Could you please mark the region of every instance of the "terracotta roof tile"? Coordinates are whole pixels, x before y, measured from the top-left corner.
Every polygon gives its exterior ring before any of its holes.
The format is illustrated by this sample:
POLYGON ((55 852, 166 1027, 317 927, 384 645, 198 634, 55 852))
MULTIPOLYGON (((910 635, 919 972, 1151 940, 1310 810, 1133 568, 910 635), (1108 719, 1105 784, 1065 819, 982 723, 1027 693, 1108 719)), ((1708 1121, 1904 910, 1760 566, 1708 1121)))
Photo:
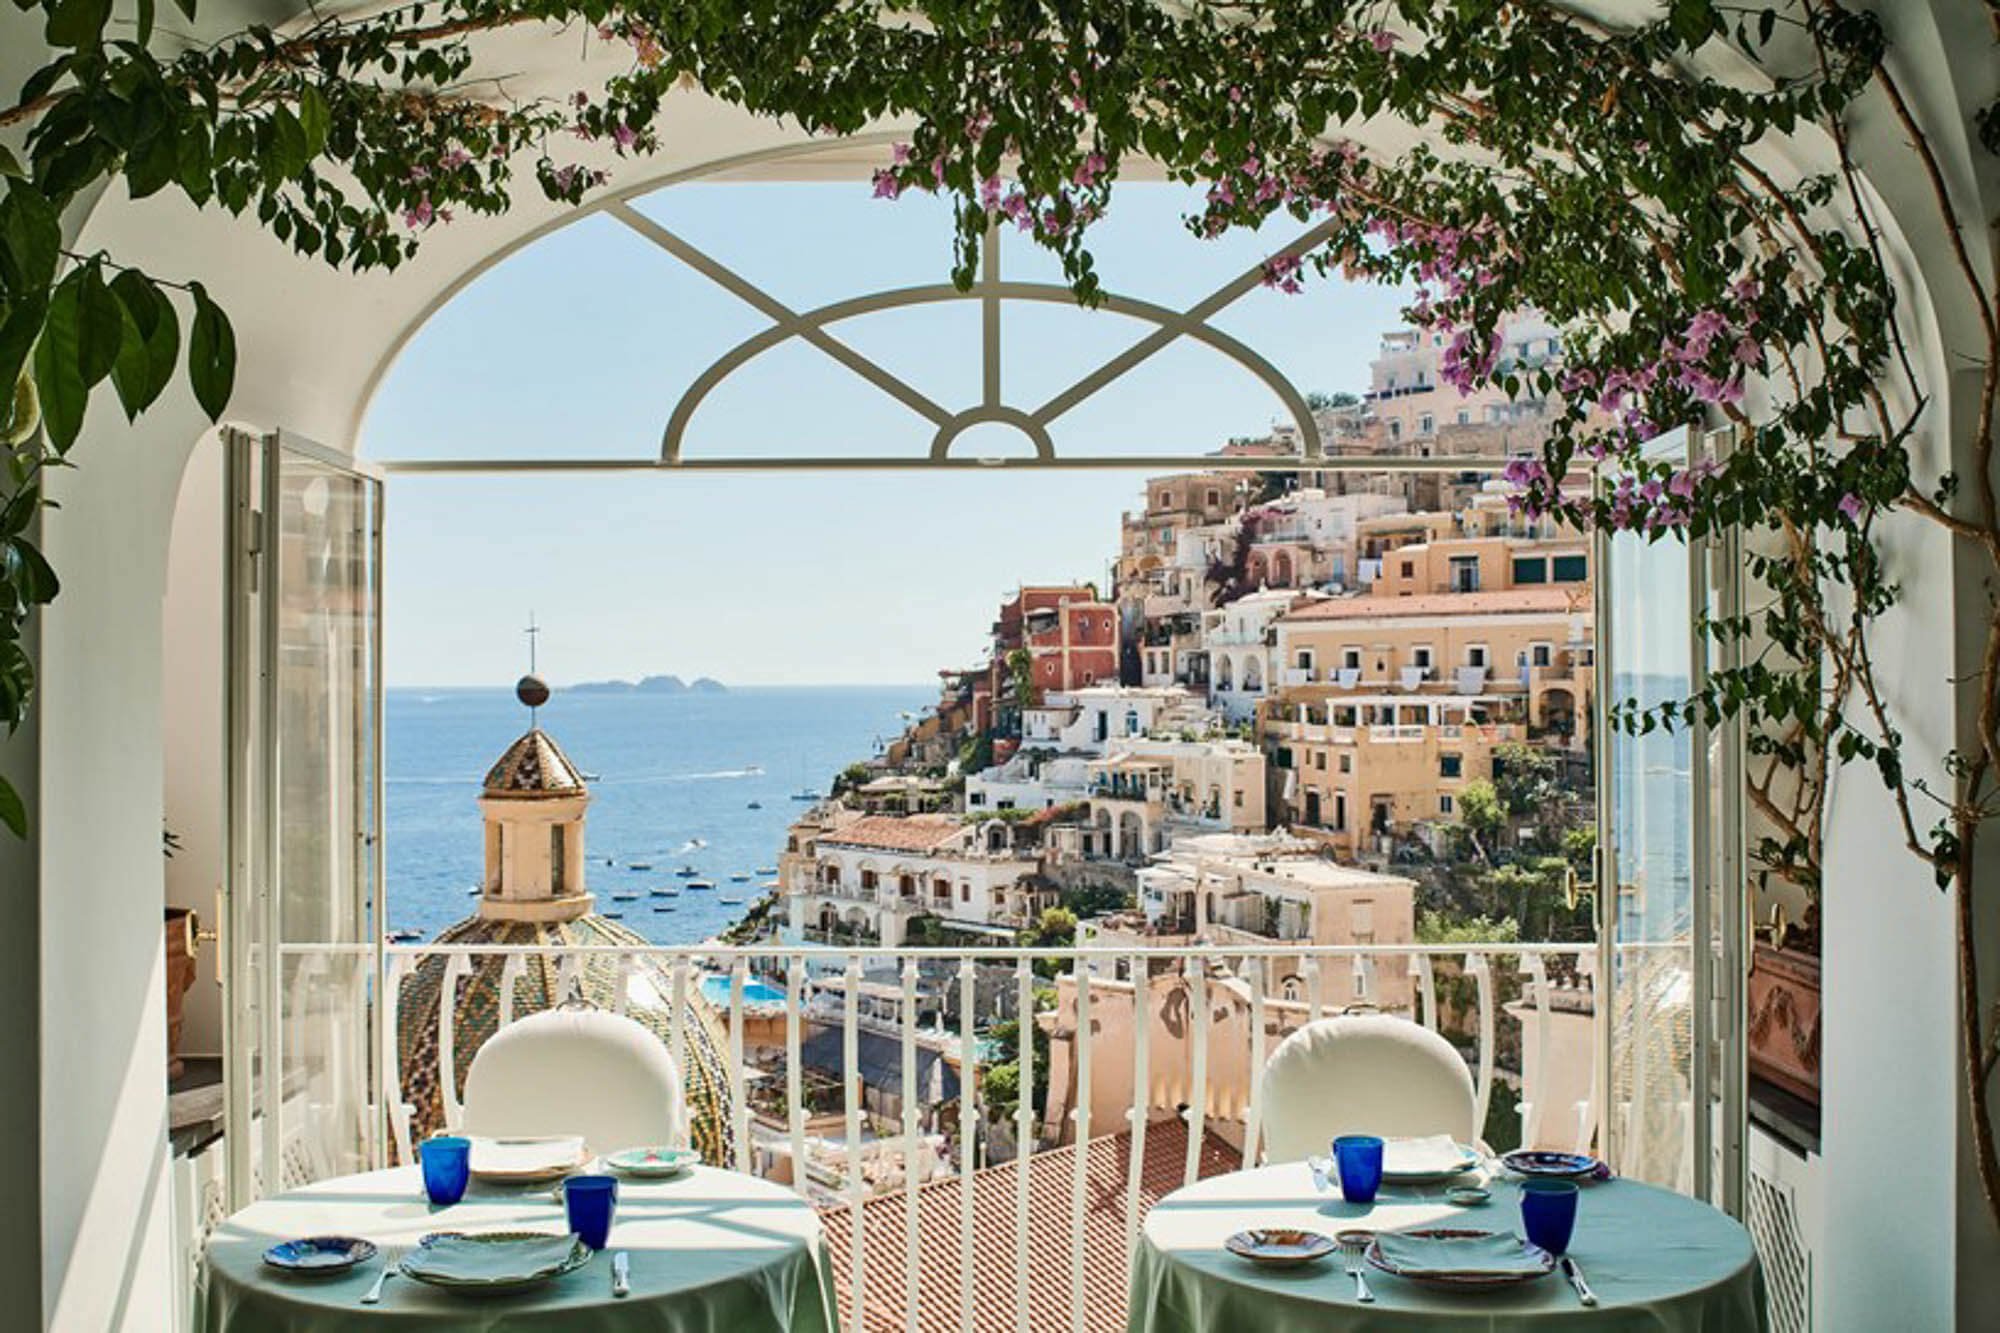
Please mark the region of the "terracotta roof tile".
POLYGON ((964 833, 965 827, 959 819, 925 816, 870 816, 858 819, 822 834, 819 840, 821 844, 837 844, 879 848, 889 850, 926 852, 933 851, 957 839, 964 833))
POLYGON ((585 792, 585 780, 552 737, 538 728, 533 728, 517 739, 489 771, 483 783, 484 793, 489 796, 518 797, 525 796, 568 796, 585 792))
POLYGON ((1526 613, 1562 613, 1586 609, 1586 589, 1580 584, 1573 589, 1561 587, 1530 587, 1483 592, 1397 596, 1360 596, 1329 599, 1298 608, 1282 618, 1282 623, 1378 619, 1430 616, 1526 613))
MULTIPOLYGON (((918 1189, 917 1328, 927 1333, 1014 1333, 1016 1322, 1016 1204, 1020 1165, 1011 1163, 974 1172, 973 1253, 961 1254, 960 1225, 964 1180, 956 1177, 931 1182, 918 1189), (973 1270, 972 1322, 961 1320, 959 1277, 962 1262, 973 1270)), ((906 1197, 901 1191, 867 1200, 860 1209, 864 1272, 860 1319, 856 1319, 851 1266, 855 1228, 853 1208, 842 1204, 822 1210, 843 1327, 858 1333, 901 1333, 905 1329, 906 1197)), ((1129 1260, 1125 1225, 1132 1135, 1127 1131, 1090 1140, 1083 1155, 1087 1183, 1082 1255, 1087 1306, 1081 1326, 1095 1333, 1123 1333, 1126 1327, 1129 1260)), ((1071 1311, 1072 1197, 1079 1153, 1073 1145, 1032 1155, 1025 1164, 1029 1184, 1028 1327, 1037 1333, 1066 1333, 1078 1326, 1071 1311)), ((1171 1117, 1148 1124, 1140 1185, 1140 1213, 1183 1184, 1187 1139, 1186 1123, 1171 1117)), ((1211 1133, 1205 1136, 1197 1173, 1203 1178, 1240 1169, 1240 1155, 1211 1133)))

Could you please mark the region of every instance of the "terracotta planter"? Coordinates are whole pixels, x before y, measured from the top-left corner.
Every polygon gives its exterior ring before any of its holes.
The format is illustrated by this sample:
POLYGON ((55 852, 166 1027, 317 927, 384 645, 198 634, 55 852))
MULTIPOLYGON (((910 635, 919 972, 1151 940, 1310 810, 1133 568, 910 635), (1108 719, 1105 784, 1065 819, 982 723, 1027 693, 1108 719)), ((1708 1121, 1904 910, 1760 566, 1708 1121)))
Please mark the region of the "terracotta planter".
POLYGON ((178 1055, 184 1020, 184 997, 195 981, 197 966, 195 934, 198 928, 198 920, 191 909, 168 907, 165 912, 166 986, 168 1074, 169 1080, 180 1077, 185 1068, 178 1055))
POLYGON ((1818 1106, 1821 1073, 1820 962, 1818 955, 1756 944, 1748 980, 1749 1062, 1751 1075, 1818 1106))

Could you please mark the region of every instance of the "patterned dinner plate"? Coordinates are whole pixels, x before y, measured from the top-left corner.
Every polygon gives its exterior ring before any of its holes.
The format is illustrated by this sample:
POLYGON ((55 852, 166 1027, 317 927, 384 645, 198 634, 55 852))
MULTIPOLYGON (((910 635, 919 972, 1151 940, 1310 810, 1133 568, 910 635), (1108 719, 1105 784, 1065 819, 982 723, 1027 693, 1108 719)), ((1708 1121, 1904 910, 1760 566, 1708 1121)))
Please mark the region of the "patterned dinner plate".
POLYGON ((635 1147, 611 1154, 604 1159, 606 1165, 618 1173, 642 1178, 665 1177, 681 1174, 701 1162, 700 1154, 694 1150, 665 1147, 635 1147))
POLYGON ((529 1289, 562 1276, 588 1263, 593 1253, 578 1236, 525 1231, 498 1231, 481 1233, 439 1232, 423 1236, 416 1249, 402 1259, 397 1267, 404 1276, 437 1288, 471 1295, 504 1294, 529 1289), (461 1265, 448 1265, 438 1261, 440 1242, 451 1242, 472 1262, 461 1265))
POLYGON ((1538 1150, 1518 1150, 1504 1155, 1500 1160, 1507 1169, 1521 1175, 1532 1177, 1575 1179, 1591 1175, 1599 1171, 1601 1163, 1590 1155, 1538 1150))
POLYGON ((267 1249, 262 1256, 265 1264, 284 1271, 302 1275, 329 1275, 344 1272, 377 1255, 377 1246, 365 1239, 337 1236, 314 1236, 283 1241, 267 1249))
POLYGON ((1339 1248, 1332 1239, 1315 1232, 1291 1229, 1252 1229, 1235 1233, 1226 1239, 1225 1246, 1232 1254, 1259 1264, 1272 1267, 1293 1267, 1317 1261, 1335 1252, 1339 1248))
MULTIPOLYGON (((1480 1292, 1517 1286, 1540 1279, 1556 1269, 1557 1260, 1549 1251, 1510 1235, 1504 1235, 1504 1239, 1519 1247, 1519 1255, 1532 1266, 1519 1272, 1441 1271, 1404 1270, 1382 1253, 1379 1237, 1371 1243, 1365 1255, 1370 1265, 1385 1273, 1437 1289, 1467 1292, 1480 1292)), ((1503 1234, 1485 1230, 1441 1227, 1407 1230, 1399 1235, 1432 1241, 1489 1243, 1502 1238, 1503 1234)))

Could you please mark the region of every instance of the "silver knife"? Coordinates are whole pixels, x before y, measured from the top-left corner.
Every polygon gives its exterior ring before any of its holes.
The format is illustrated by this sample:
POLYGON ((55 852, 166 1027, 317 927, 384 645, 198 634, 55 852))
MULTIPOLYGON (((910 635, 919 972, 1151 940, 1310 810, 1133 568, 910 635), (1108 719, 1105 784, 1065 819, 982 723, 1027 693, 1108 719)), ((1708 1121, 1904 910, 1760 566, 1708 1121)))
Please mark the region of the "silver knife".
POLYGON ((612 1293, 614 1297, 626 1297, 629 1293, 629 1254, 620 1250, 612 1255, 612 1293))
POLYGON ((1583 1307, 1595 1307, 1598 1303, 1598 1299, 1584 1278, 1580 1268, 1572 1258, 1564 1255, 1559 1262, 1563 1272, 1575 1290, 1583 1307))

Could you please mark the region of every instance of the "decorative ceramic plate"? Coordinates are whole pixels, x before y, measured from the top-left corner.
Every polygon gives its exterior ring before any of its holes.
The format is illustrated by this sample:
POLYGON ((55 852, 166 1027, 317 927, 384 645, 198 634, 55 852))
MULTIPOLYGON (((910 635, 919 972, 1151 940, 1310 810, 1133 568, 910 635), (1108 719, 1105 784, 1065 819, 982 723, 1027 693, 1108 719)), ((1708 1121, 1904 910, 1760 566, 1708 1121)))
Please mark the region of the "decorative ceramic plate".
POLYGON ((344 1272, 377 1255, 377 1246, 365 1239, 335 1236, 315 1236, 282 1241, 266 1250, 261 1257, 267 1265, 289 1272, 304 1275, 329 1275, 344 1272))
POLYGON ((1403 1237, 1440 1242, 1461 1241, 1484 1246, 1510 1241, 1513 1254, 1529 1266, 1518 1272, 1444 1271, 1405 1270, 1383 1254, 1380 1236, 1366 1250, 1367 1261, 1382 1272, 1438 1289, 1474 1292, 1503 1289, 1538 1280, 1556 1269, 1557 1261, 1551 1253, 1509 1234, 1484 1230, 1441 1227, 1408 1230, 1396 1234, 1403 1237))
POLYGON ((1459 1154, 1459 1161, 1453 1165, 1419 1169, 1394 1169, 1395 1145, 1393 1141, 1387 1145, 1382 1181, 1388 1184, 1419 1184, 1442 1182, 1476 1168, 1481 1160, 1478 1153, 1466 1145, 1454 1144, 1459 1154))
POLYGON ((1506 1168, 1518 1174, 1533 1177, 1574 1179, 1592 1175, 1601 1168, 1598 1159, 1588 1155, 1548 1151, 1518 1150, 1504 1155, 1500 1160, 1506 1168))
POLYGON ((530 1289, 564 1275, 588 1263, 593 1253, 577 1236, 524 1231, 499 1231, 484 1233, 439 1232, 423 1236, 417 1248, 403 1257, 398 1267, 402 1274, 421 1283, 458 1293, 476 1295, 503 1294, 530 1289), (448 1263, 439 1243, 448 1241, 467 1262, 459 1264, 448 1263))
POLYGON ((539 1183, 575 1173, 589 1161, 582 1138, 569 1136, 550 1138, 522 1137, 473 1137, 470 1164, 471 1176, 484 1181, 506 1183, 539 1183))
POLYGON ((1272 1267, 1293 1267, 1313 1262, 1335 1253, 1338 1247, 1333 1240, 1314 1232, 1290 1229, 1253 1229, 1234 1233, 1226 1239, 1225 1246, 1233 1254, 1259 1264, 1272 1267))
POLYGON ((627 1149, 610 1155, 603 1160, 611 1169, 621 1174, 644 1178, 665 1177, 679 1175, 701 1162, 700 1154, 694 1150, 665 1147, 637 1147, 627 1149))

